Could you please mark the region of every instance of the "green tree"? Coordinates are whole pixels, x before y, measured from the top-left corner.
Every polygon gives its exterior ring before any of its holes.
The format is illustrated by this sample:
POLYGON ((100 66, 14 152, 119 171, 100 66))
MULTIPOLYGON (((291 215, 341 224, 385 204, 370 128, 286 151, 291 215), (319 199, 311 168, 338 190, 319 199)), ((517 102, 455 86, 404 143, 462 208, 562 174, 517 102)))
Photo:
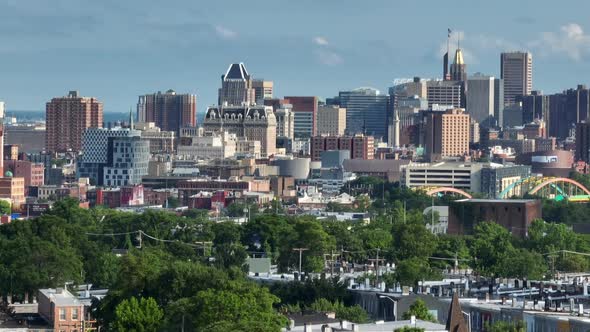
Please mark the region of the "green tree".
POLYGON ((523 321, 509 322, 501 321, 497 321, 492 324, 488 324, 486 330, 490 332, 525 332, 526 330, 526 325, 523 321))
POLYGON ((179 197, 171 196, 167 198, 167 204, 169 208, 176 208, 180 206, 181 204, 180 200, 177 198, 179 197))
POLYGON ((500 276, 507 277, 526 278, 536 280, 542 280, 547 270, 547 266, 543 257, 541 254, 520 248, 518 249, 513 249, 509 252, 507 257, 503 261, 503 266, 499 272, 500 276))
POLYGON ((429 265, 427 260, 417 257, 413 257, 408 259, 400 261, 397 265, 395 271, 395 278, 401 285, 406 286, 414 286, 421 280, 435 279, 441 276, 440 274, 433 271, 429 265))
POLYGON ((393 330, 396 332, 422 332, 426 331, 422 328, 420 328, 414 327, 404 326, 404 327, 393 330))
POLYGON ((0 200, 0 215, 7 215, 11 214, 11 205, 8 201, 2 200, 0 200))
POLYGON ((432 255, 437 246, 437 237, 432 234, 425 226, 422 219, 422 215, 419 211, 408 215, 406 222, 402 221, 396 221, 392 227, 393 244, 392 242, 394 258, 398 260, 403 260, 414 257, 418 258, 425 259, 432 255))
POLYGON ((153 298, 142 298, 138 301, 134 296, 132 298, 124 300, 115 308, 115 320, 113 324, 115 330, 121 332, 144 332, 159 331, 159 326, 164 315, 163 312, 153 298))
POLYGON ((498 276, 503 275, 504 261, 509 258, 509 253, 513 252, 514 248, 511 242, 512 236, 504 227, 494 222, 482 222, 477 225, 474 230, 474 239, 471 245, 471 251, 472 255, 475 259, 475 267, 478 272, 486 276, 498 276))
POLYGON ((293 232, 290 232, 287 237, 282 239, 282 245, 279 260, 279 266, 282 271, 299 266, 298 265, 300 255, 292 250, 294 248, 305 248, 309 249, 302 254, 302 265, 303 271, 312 272, 322 272, 324 265, 323 254, 327 253, 335 249, 335 239, 326 232, 318 221, 306 219, 297 219, 293 226, 293 232))
POLYGON ((209 331, 211 326, 215 326, 221 322, 231 322, 240 326, 263 326, 268 329, 278 331, 282 327, 286 325, 286 319, 280 315, 273 309, 273 305, 279 302, 278 298, 268 292, 268 289, 260 287, 252 283, 238 282, 229 282, 227 289, 209 289, 198 292, 191 300, 194 304, 195 311, 191 312, 189 318, 199 331, 209 331))
POLYGON ((436 320, 433 315, 429 312, 427 307, 424 301, 418 298, 409 308, 409 310, 402 314, 402 319, 407 320, 414 316, 418 319, 427 321, 436 322, 436 320))

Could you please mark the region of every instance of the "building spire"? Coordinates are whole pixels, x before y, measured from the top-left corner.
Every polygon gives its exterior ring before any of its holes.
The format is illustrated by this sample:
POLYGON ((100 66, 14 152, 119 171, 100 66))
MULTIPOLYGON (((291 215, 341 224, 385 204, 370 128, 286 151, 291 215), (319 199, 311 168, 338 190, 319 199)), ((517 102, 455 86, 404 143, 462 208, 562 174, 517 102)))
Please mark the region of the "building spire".
POLYGON ((132 107, 130 107, 129 116, 130 130, 133 130, 134 128, 134 118, 132 112, 132 107))

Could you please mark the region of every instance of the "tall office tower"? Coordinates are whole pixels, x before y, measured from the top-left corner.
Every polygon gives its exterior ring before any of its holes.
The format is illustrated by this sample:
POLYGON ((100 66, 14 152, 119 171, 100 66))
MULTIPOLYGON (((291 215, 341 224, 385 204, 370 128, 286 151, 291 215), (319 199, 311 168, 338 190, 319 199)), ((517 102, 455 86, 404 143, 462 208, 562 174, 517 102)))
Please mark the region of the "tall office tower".
POLYGON ((465 85, 460 81, 454 81, 427 81, 426 84, 428 108, 432 108, 432 104, 444 105, 453 108, 460 108, 464 103, 463 86, 465 85))
POLYGON ((0 118, 4 118, 5 116, 5 103, 2 101, 0 101, 0 118))
POLYGON ((420 98, 427 99, 427 81, 423 80, 419 77, 415 77, 411 80, 401 79, 397 79, 393 81, 393 86, 389 88, 389 95, 394 98, 393 102, 395 107, 396 99, 417 96, 420 98))
POLYGON ((501 127, 503 123, 504 99, 504 90, 503 79, 499 78, 495 78, 494 81, 494 117, 496 121, 496 127, 501 127))
POLYGON ((569 138, 571 129, 575 127, 575 124, 583 121, 587 119, 590 112, 590 90, 583 85, 578 85, 577 89, 569 89, 560 93, 549 96, 549 117, 548 121, 546 120, 550 137, 555 137, 559 139, 569 138))
POLYGON ((255 96, 255 102, 258 104, 264 104, 264 100, 273 98, 273 81, 268 81, 261 79, 253 79, 252 86, 254 90, 255 96))
POLYGON ((467 92, 467 106, 466 110, 473 120, 477 121, 482 127, 493 127, 495 124, 494 118, 495 108, 495 79, 491 76, 485 76, 480 73, 477 73, 468 79, 468 84, 469 88, 467 92))
POLYGON ((253 86, 253 80, 247 71, 243 63, 235 63, 230 65, 226 73, 221 76, 222 85, 219 90, 218 105, 234 105, 238 106, 245 105, 251 105, 256 103, 255 90, 253 86))
POLYGON ((46 150, 52 152, 80 151, 82 147, 82 137, 84 130, 88 128, 101 127, 103 122, 103 104, 94 97, 80 97, 77 91, 70 91, 68 96, 54 98, 46 104, 46 150))
POLYGON ((318 105, 318 98, 313 96, 284 96, 285 100, 292 105, 292 110, 294 114, 294 133, 296 138, 304 137, 308 138, 314 136, 316 132, 316 121, 318 105))
POLYGON ((138 121, 143 123, 152 122, 163 131, 172 131, 179 135, 180 128, 187 127, 196 127, 197 124, 196 115, 197 102, 196 95, 190 94, 178 94, 173 90, 169 90, 164 93, 159 92, 140 96, 137 105, 137 117, 138 121))
POLYGON ((501 54, 501 77, 504 82, 504 106, 509 106, 515 103, 518 96, 529 95, 532 90, 532 57, 531 53, 525 52, 509 52, 501 54))
POLYGON ((447 48, 446 52, 443 57, 443 75, 442 79, 445 80, 451 80, 451 76, 449 72, 449 55, 450 45, 451 33, 451 29, 448 29, 447 40, 447 48))
POLYGON ((520 99, 522 101, 522 105, 523 123, 530 123, 537 119, 541 119, 545 121, 549 121, 549 96, 543 95, 541 91, 534 90, 536 91, 532 91, 530 95, 521 96, 520 99))
POLYGON ((346 120, 347 112, 346 108, 341 107, 334 105, 323 105, 318 108, 317 119, 317 135, 342 136, 345 134, 346 126, 346 120))
POLYGON ((124 186, 142 183, 142 177, 148 174, 148 165, 150 157, 149 140, 141 139, 141 131, 129 128, 113 127, 115 128, 89 128, 84 132, 83 141, 82 156, 78 159, 77 174, 78 178, 87 177, 96 185, 113 186, 124 186))
POLYGON ((425 112, 424 129, 425 157, 432 162, 450 158, 459 158, 469 154, 470 128, 470 116, 464 113, 464 109, 450 109, 446 111, 431 111, 425 112))
POLYGON ((463 58, 462 50, 459 48, 457 48, 454 59, 453 63, 450 67, 450 72, 451 80, 456 81, 460 81, 464 82, 467 80, 467 76, 466 65, 463 58))
POLYGON ((350 135, 361 133, 375 137, 375 139, 380 139, 387 140, 388 126, 388 110, 389 96, 380 93, 378 90, 370 88, 359 88, 351 91, 341 91, 339 94, 340 102, 340 106, 346 108, 347 116, 346 115, 347 133, 350 135))
POLYGON ((257 105, 245 106, 239 106, 235 105, 229 106, 208 107, 203 124, 204 130, 219 133, 226 131, 231 134, 235 134, 239 138, 245 138, 250 141, 260 141, 264 157, 270 156, 276 153, 276 119, 271 106, 257 105))
POLYGON ((280 104, 274 112, 276 119, 276 134, 277 138, 283 138, 294 139, 294 123, 295 125, 294 115, 291 104, 286 103, 284 104, 280 104))
POLYGON ((590 122, 581 122, 576 124, 575 151, 575 161, 583 161, 589 163, 590 161, 590 122))

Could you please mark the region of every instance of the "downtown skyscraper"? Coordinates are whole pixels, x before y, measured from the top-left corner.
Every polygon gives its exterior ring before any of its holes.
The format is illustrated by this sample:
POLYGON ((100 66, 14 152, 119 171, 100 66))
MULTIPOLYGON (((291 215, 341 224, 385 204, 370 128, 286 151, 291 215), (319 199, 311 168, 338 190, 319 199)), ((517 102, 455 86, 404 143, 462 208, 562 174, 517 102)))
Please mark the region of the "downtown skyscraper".
MULTIPOLYGON (((222 85, 219 90, 218 101, 218 105, 233 105, 237 106, 246 105, 252 105, 256 103, 256 91, 253 79, 246 69, 244 63, 235 63, 230 65, 225 74, 221 76, 222 85)), ((262 91, 258 93, 263 97, 265 96, 264 89, 262 86, 262 91)))
POLYGON ((196 95, 190 94, 178 94, 173 90, 169 90, 164 93, 159 92, 140 96, 137 105, 137 118, 139 122, 152 122, 163 131, 174 131, 178 136, 181 128, 188 127, 196 127, 197 123, 196 117, 197 107, 197 100, 196 95))
POLYGON ((501 78, 503 79, 504 91, 504 106, 509 106, 515 104, 517 97, 525 95, 530 95, 532 91, 532 57, 531 53, 525 52, 509 52, 501 54, 501 78))
POLYGON ((370 88, 359 88, 351 91, 341 91, 338 98, 341 107, 346 108, 346 130, 349 135, 361 134, 370 135, 376 138, 381 138, 386 142, 388 138, 388 110, 389 96, 385 94, 381 94, 378 90, 370 88))

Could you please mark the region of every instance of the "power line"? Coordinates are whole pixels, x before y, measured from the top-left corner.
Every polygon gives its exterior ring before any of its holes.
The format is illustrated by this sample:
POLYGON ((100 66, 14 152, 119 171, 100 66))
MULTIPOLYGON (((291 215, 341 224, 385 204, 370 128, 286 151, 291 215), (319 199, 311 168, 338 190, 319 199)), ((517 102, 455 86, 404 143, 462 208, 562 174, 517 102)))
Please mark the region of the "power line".
POLYGON ((93 236, 108 236, 106 237, 116 236, 136 234, 139 234, 139 237, 144 236, 155 241, 163 242, 168 243, 177 243, 182 244, 196 248, 202 249, 207 247, 207 245, 211 245, 213 243, 210 241, 198 241, 199 244, 188 243, 177 240, 171 240, 161 239, 150 235, 141 230, 136 230, 136 231, 116 233, 85 233, 86 235, 93 236))

